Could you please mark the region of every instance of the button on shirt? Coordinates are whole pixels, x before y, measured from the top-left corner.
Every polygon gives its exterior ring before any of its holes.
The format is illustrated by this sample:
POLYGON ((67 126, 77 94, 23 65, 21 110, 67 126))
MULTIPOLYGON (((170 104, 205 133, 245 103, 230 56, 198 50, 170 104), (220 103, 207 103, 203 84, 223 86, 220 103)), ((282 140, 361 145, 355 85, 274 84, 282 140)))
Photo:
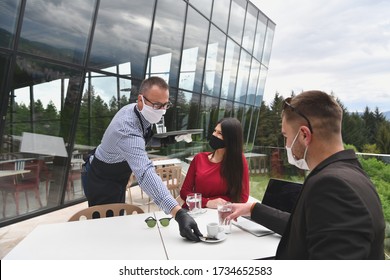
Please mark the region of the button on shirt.
POLYGON ((140 113, 142 125, 134 110, 136 103, 123 106, 114 117, 105 132, 102 139, 101 143, 97 148, 95 154, 98 159, 106 163, 117 163, 127 161, 139 184, 142 190, 146 192, 163 211, 167 214, 178 204, 156 173, 155 168, 147 155, 145 148, 145 140, 143 135, 151 125, 140 113))

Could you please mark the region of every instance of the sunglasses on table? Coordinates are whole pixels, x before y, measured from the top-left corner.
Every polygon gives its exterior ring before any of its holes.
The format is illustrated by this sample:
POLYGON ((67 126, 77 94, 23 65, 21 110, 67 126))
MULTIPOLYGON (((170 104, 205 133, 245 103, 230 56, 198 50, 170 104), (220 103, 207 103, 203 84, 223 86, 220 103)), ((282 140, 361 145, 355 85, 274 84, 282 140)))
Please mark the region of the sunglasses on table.
MULTIPOLYGON (((157 220, 156 219, 152 217, 148 217, 145 221, 148 227, 152 228, 156 226, 157 222, 157 220)), ((172 217, 165 217, 167 218, 162 218, 158 220, 163 227, 164 227, 168 226, 172 217)))
POLYGON ((312 127, 310 121, 306 116, 293 106, 290 103, 292 98, 290 97, 288 98, 286 98, 284 102, 283 109, 284 110, 288 108, 292 111, 296 113, 302 117, 307 121, 308 125, 308 127, 311 133, 313 133, 312 127))

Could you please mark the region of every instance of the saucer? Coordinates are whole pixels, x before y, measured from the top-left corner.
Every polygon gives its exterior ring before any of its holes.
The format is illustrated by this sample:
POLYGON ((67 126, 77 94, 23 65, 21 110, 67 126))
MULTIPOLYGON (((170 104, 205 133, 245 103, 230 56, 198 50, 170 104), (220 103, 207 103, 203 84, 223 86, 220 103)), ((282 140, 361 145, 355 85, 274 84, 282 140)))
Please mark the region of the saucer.
POLYGON ((227 238, 227 235, 223 232, 222 232, 218 234, 216 238, 209 238, 206 236, 200 237, 200 240, 207 243, 217 243, 223 241, 227 238))
POLYGON ((188 214, 193 217, 196 217, 203 214, 207 212, 207 209, 203 208, 201 209, 197 212, 195 213, 191 213, 189 210, 188 214))

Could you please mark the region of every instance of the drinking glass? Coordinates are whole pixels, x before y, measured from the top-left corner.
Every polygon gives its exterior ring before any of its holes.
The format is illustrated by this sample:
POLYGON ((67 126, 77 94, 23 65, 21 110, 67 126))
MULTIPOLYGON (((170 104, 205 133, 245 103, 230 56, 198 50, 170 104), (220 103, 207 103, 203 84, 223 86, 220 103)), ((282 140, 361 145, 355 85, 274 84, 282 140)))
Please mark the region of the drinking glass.
POLYGON ((194 193, 187 195, 186 202, 186 203, 189 209, 189 214, 192 215, 196 216, 202 212, 202 195, 199 193, 194 193))
POLYGON ((220 204, 217 206, 218 214, 219 224, 223 229, 225 233, 229 234, 231 231, 231 224, 230 220, 226 220, 226 217, 230 215, 232 212, 232 204, 229 202, 225 203, 227 204, 220 204))

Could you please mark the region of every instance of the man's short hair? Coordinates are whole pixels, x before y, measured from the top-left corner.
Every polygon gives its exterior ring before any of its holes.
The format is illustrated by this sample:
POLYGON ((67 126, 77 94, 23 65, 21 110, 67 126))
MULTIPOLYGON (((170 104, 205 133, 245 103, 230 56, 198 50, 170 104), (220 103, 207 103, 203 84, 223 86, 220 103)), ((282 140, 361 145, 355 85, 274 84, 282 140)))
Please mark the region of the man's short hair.
POLYGON ((151 87, 156 86, 164 90, 169 90, 169 87, 165 80, 157 76, 152 76, 142 81, 141 86, 140 84, 139 94, 142 94, 148 91, 151 87))
POLYGON ((319 134, 334 133, 341 133, 341 126, 343 110, 334 98, 333 96, 322 91, 314 90, 303 92, 289 99, 288 102, 289 106, 284 105, 283 110, 283 115, 288 122, 295 122, 301 125, 308 125, 308 120, 312 128, 312 133, 316 133, 316 130, 319 134))

